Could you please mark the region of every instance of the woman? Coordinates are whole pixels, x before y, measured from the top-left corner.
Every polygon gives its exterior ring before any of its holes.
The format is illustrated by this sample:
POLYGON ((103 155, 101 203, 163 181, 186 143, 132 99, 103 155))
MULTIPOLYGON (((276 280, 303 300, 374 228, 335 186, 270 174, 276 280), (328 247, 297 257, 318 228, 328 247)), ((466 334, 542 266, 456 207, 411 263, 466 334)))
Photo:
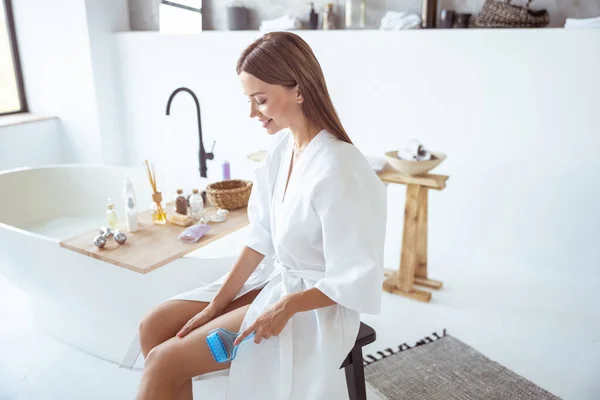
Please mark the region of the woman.
POLYGON ((386 217, 386 196, 384 186, 346 134, 333 107, 320 66, 309 46, 294 33, 277 32, 264 35, 244 50, 237 64, 237 71, 243 88, 250 101, 250 117, 258 119, 270 135, 285 128, 257 171, 248 210, 252 230, 244 248, 228 274, 213 284, 182 294, 162 303, 143 320, 140 326, 140 343, 146 359, 138 399, 192 399, 191 377, 230 367, 227 399, 287 400, 337 399, 347 396, 344 373, 340 366, 354 344, 360 323, 359 313, 379 313, 383 272, 382 265, 386 217), (243 342, 231 364, 219 364, 214 361, 205 341, 208 332, 218 327, 241 333, 237 343, 254 331, 254 339, 243 342))

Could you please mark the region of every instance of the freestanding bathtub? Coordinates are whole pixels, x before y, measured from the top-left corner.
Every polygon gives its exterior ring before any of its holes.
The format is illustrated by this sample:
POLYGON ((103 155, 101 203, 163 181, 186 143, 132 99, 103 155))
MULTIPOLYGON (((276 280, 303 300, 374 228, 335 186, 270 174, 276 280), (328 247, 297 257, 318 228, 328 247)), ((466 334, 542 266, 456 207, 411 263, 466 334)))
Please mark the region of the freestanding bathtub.
POLYGON ((15 169, 0 172, 0 273, 12 283, 30 296, 36 324, 49 334, 79 349, 116 363, 121 361, 137 331, 139 320, 157 303, 181 292, 186 291, 224 274, 241 248, 245 231, 241 230, 146 274, 137 273, 60 247, 59 241, 106 224, 105 213, 108 197, 114 201, 118 215, 123 216, 122 188, 125 175, 129 175, 133 181, 140 210, 148 208, 151 202, 150 187, 144 169, 82 165, 57 165, 15 169))

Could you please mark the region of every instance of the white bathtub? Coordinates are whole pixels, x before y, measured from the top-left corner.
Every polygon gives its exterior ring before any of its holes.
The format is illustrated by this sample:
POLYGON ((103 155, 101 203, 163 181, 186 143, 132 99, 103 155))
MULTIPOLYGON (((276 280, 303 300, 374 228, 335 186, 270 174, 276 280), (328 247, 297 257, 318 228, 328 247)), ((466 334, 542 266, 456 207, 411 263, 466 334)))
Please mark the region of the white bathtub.
POLYGON ((133 180, 140 210, 150 206, 150 186, 143 170, 118 167, 78 165, 57 165, 41 167, 16 169, 0 172, 0 273, 31 297, 36 323, 46 332, 75 347, 116 363, 120 362, 137 330, 140 319, 155 304, 175 294, 194 288, 201 282, 209 281, 225 273, 242 247, 244 229, 147 274, 141 274, 59 247, 59 241, 105 224, 106 201, 109 197, 114 201, 118 215, 123 216, 122 191, 124 175, 130 175, 133 180))

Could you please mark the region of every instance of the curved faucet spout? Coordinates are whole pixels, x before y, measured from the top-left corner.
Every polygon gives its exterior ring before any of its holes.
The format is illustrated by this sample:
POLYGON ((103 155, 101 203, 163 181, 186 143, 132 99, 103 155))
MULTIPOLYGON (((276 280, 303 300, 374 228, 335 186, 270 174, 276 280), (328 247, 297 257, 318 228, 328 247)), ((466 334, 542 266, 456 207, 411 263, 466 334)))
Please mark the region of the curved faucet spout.
MULTIPOLYGON (((214 154, 212 150, 207 153, 204 148, 203 139, 200 108, 199 102, 194 92, 188 88, 184 87, 180 87, 171 93, 167 103, 166 111, 166 115, 170 115, 170 110, 172 101, 175 96, 180 92, 184 91, 190 94, 194 101, 196 106, 198 126, 199 138, 199 169, 201 177, 206 178, 207 176, 207 168, 206 159, 211 160, 214 158, 214 154)), ((214 141, 213 143, 213 149, 214 151, 214 141)))

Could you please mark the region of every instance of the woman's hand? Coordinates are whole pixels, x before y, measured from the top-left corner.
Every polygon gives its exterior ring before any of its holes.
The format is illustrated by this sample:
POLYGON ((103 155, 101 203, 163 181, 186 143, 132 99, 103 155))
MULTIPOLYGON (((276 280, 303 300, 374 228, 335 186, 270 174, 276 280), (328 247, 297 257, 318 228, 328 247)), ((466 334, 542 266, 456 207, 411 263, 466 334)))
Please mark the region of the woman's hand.
POLYGON ((176 335, 181 338, 183 337, 195 329, 207 323, 221 314, 221 312, 215 307, 211 303, 203 310, 190 319, 180 330, 176 335))
POLYGON ((234 343, 234 345, 238 345, 245 338, 253 332, 255 332, 254 341, 255 343, 259 343, 263 338, 267 339, 273 336, 279 335, 295 312, 293 310, 292 303, 289 297, 281 299, 269 307, 257 318, 255 322, 246 328, 237 338, 234 343))

